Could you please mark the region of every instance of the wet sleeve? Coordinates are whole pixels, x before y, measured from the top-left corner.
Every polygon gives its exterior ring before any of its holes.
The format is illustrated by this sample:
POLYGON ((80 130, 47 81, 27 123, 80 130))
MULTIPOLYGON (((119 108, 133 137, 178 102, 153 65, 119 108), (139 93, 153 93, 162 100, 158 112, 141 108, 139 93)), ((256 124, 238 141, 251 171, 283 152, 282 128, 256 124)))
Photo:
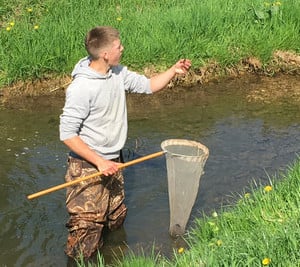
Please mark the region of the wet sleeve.
POLYGON ((66 92, 66 96, 65 105, 63 109, 63 113, 60 116, 60 123, 59 128, 60 140, 62 141, 79 135, 80 130, 83 120, 88 116, 89 112, 89 96, 85 92, 81 84, 75 83, 77 84, 71 84, 68 88, 66 92))

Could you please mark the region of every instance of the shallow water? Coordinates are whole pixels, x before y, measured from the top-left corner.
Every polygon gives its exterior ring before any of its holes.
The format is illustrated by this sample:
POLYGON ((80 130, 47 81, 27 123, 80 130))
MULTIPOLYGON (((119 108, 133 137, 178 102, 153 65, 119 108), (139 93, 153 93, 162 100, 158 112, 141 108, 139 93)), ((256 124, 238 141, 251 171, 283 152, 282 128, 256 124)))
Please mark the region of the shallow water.
MULTIPOLYGON (((203 212, 210 213, 229 203, 233 203, 237 195, 248 191, 253 180, 262 185, 268 185, 270 176, 277 175, 296 159, 300 146, 300 107, 297 101, 286 93, 284 98, 278 98, 274 101, 254 102, 249 100, 249 95, 260 88, 274 92, 279 92, 285 84, 294 91, 300 91, 300 82, 298 77, 260 78, 254 76, 246 78, 225 81, 187 89, 177 88, 170 92, 151 96, 135 95, 128 95, 129 128, 128 139, 124 151, 126 161, 159 151, 161 142, 171 138, 178 138, 198 141, 209 148, 210 155, 205 166, 205 174, 201 177, 199 191, 187 229, 191 228, 193 218, 200 217, 203 212)), ((0 149, 0 207, 1 242, 0 247, 0 266, 74 266, 73 262, 67 259, 63 251, 67 234, 65 224, 67 217, 64 202, 65 191, 61 190, 33 200, 27 200, 26 196, 52 186, 63 183, 67 150, 58 139, 58 118, 63 103, 63 99, 39 99, 33 101, 25 109, 0 110, 0 140, 2 145, 0 149)), ((129 209, 128 216, 123 228, 106 236, 106 244, 101 251, 107 262, 111 261, 114 253, 119 254, 142 249, 147 253, 154 247, 155 251, 159 251, 170 257, 172 249, 182 245, 180 241, 172 239, 168 233, 169 221, 168 191, 165 158, 160 157, 126 168, 125 175, 126 203, 129 209)))

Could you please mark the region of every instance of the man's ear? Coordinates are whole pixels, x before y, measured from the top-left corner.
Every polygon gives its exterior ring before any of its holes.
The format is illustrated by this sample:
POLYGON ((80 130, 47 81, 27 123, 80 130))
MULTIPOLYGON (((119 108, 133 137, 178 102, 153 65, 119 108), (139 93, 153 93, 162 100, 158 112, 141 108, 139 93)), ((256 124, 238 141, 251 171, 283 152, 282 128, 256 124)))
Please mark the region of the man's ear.
POLYGON ((105 52, 103 52, 103 56, 102 56, 104 60, 108 60, 108 54, 105 50, 105 52))
POLYGON ((108 60, 108 51, 106 50, 102 50, 99 54, 100 58, 105 59, 103 60, 108 60))

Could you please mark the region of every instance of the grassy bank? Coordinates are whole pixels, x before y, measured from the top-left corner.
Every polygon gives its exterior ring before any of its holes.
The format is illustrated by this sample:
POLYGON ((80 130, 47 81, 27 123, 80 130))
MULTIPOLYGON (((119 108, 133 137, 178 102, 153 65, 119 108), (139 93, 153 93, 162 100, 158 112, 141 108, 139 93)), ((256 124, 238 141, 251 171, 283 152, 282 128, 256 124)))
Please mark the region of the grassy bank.
MULTIPOLYGON (((125 260, 116 264, 116 266, 136 267, 143 266, 151 267, 158 266, 170 267, 176 266, 180 267, 191 266, 240 266, 244 267, 267 266, 285 266, 289 267, 300 266, 300 254, 299 250, 300 242, 300 212, 299 208, 300 202, 300 163, 299 160, 289 167, 286 172, 277 177, 270 178, 270 184, 266 185, 253 185, 253 187, 242 195, 237 196, 237 204, 232 207, 225 208, 218 214, 214 211, 211 216, 206 216, 197 220, 195 225, 189 234, 188 239, 191 248, 186 250, 180 249, 174 253, 174 259, 170 260, 164 259, 158 255, 153 255, 147 258, 134 256, 126 258, 125 260)), ((98 266, 104 266, 104 262, 100 257, 98 266)), ((84 264, 79 264, 79 266, 84 266, 84 264)))
POLYGON ((111 25, 116 27, 120 30, 125 48, 125 52, 122 63, 127 65, 136 70, 143 70, 146 66, 153 65, 159 69, 172 64, 180 57, 186 57, 192 59, 195 70, 212 62, 223 68, 232 66, 245 59, 252 57, 258 58, 262 64, 257 64, 263 68, 268 64, 276 50, 300 52, 299 44, 300 40, 299 28, 300 24, 300 7, 298 0, 280 1, 255 1, 251 0, 239 1, 226 0, 222 1, 214 0, 180 0, 139 1, 133 0, 115 1, 76 1, 64 0, 60 1, 46 0, 42 2, 35 0, 3 0, 0 9, 0 87, 19 80, 49 77, 54 74, 69 74, 77 60, 86 55, 83 45, 83 38, 88 29, 97 25, 111 25))

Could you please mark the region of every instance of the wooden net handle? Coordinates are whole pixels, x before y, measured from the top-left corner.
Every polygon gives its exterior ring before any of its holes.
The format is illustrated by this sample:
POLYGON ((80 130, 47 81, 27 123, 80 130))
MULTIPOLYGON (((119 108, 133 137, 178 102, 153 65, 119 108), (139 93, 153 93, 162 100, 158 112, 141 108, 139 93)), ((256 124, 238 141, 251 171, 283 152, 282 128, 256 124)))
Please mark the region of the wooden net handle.
MULTIPOLYGON (((102 172, 98 172, 91 175, 83 177, 81 177, 75 180, 46 189, 33 194, 27 196, 27 199, 31 200, 32 199, 42 196, 67 187, 77 184, 83 181, 85 181, 94 177, 99 176, 103 173, 102 172)), ((164 154, 165 153, 164 151, 160 151, 134 160, 118 165, 118 169, 122 169, 136 164, 144 161, 158 157, 164 154)))

